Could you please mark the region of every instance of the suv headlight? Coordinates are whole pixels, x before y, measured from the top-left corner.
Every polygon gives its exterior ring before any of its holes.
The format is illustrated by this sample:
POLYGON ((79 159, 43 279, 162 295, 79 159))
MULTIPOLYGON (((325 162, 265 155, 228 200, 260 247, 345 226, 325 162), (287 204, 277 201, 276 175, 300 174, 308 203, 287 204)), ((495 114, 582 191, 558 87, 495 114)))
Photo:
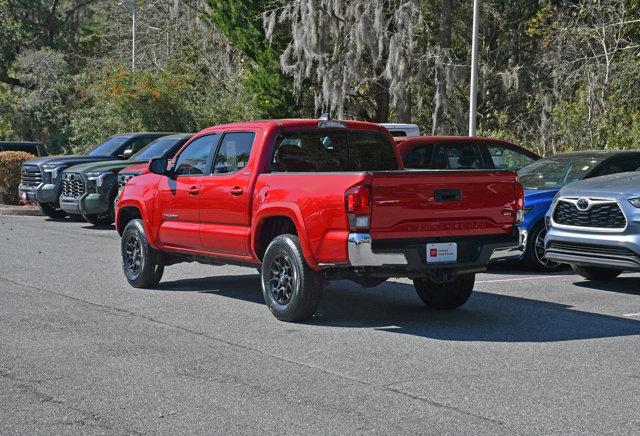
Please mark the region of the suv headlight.
POLYGON ((96 187, 101 187, 105 179, 109 176, 113 174, 114 173, 108 172, 87 172, 86 175, 88 180, 94 182, 96 187))
POLYGON ((640 208, 640 197, 636 197, 638 198, 632 198, 628 200, 634 207, 639 208, 640 208))

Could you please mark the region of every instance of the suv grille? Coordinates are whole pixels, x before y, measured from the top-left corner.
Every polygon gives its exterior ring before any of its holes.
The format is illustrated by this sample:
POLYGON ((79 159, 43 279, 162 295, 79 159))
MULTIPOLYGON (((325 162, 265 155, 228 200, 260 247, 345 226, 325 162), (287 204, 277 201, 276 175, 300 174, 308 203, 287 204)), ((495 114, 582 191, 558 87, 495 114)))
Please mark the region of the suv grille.
POLYGON ((69 198, 77 198, 84 194, 85 190, 84 182, 79 174, 71 173, 65 173, 63 178, 62 185, 62 196, 69 198))
POLYGON ((589 210, 583 211, 579 210, 575 204, 560 200, 554 212, 553 219, 557 224, 580 227, 614 229, 623 229, 626 225, 626 220, 622 212, 617 203, 595 204, 589 210))
POLYGON ((42 173, 39 168, 39 167, 31 165, 24 165, 21 169, 21 184, 25 186, 38 186, 42 181, 42 173))

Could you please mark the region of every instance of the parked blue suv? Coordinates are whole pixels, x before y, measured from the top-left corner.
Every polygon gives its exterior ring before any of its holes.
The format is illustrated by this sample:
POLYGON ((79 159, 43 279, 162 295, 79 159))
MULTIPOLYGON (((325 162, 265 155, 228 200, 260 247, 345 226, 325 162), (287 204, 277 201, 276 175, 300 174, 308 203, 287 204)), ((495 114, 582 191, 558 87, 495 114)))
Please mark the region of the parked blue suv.
POLYGON ((528 240, 525 252, 520 258, 527 262, 529 266, 536 270, 549 272, 560 270, 562 264, 545 258, 544 240, 547 232, 544 220, 546 214, 559 190, 565 185, 574 181, 595 177, 637 170, 640 166, 640 151, 597 150, 567 153, 553 156, 539 160, 525 167, 518 171, 521 183, 525 186, 525 218, 522 227, 528 231, 528 240))

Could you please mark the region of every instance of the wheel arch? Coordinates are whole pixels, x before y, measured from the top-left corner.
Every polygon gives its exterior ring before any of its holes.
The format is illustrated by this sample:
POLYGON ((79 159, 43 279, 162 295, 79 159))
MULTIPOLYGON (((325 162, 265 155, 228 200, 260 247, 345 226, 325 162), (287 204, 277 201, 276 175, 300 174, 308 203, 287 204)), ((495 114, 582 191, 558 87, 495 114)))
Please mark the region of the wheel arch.
POLYGON ((261 260, 268 245, 275 237, 279 235, 293 232, 298 237, 306 261, 311 268, 315 270, 319 269, 309 241, 301 212, 296 204, 280 203, 271 203, 261 208, 255 215, 251 235, 251 250, 253 254, 257 259, 261 260))

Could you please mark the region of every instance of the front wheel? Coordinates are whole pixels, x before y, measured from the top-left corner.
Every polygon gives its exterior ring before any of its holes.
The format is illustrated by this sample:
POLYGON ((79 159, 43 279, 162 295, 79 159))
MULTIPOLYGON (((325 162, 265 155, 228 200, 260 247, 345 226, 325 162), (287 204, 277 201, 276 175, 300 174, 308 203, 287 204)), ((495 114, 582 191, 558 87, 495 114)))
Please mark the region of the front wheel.
POLYGON ((526 260, 529 266, 536 271, 545 272, 557 272, 563 268, 563 264, 546 258, 544 241, 547 231, 544 223, 540 223, 535 226, 530 235, 526 253, 526 260))
POLYGON ((39 206, 43 214, 53 219, 60 219, 66 217, 66 212, 58 207, 55 203, 38 203, 39 206))
POLYGON ((612 280, 618 277, 623 271, 618 269, 614 269, 598 267, 591 267, 576 265, 572 264, 571 267, 576 273, 589 280, 600 281, 612 280))
POLYGON ((162 277, 164 270, 164 266, 160 253, 149 246, 142 220, 138 219, 134 219, 128 223, 123 232, 121 243, 121 250, 123 271, 130 285, 137 288, 153 288, 158 285, 162 277))
POLYGON ((312 317, 319 303, 322 294, 323 282, 321 274, 309 267, 304 258, 298 237, 294 235, 284 234, 273 239, 269 245, 262 260, 261 273, 262 290, 265 301, 273 315, 281 321, 294 322, 303 321, 312 317))
POLYGON ((442 283, 432 281, 430 278, 421 278, 413 280, 416 291, 419 297, 429 308, 441 310, 452 310, 464 305, 472 294, 475 281, 475 274, 465 274, 463 275, 458 275, 455 280, 442 283))

